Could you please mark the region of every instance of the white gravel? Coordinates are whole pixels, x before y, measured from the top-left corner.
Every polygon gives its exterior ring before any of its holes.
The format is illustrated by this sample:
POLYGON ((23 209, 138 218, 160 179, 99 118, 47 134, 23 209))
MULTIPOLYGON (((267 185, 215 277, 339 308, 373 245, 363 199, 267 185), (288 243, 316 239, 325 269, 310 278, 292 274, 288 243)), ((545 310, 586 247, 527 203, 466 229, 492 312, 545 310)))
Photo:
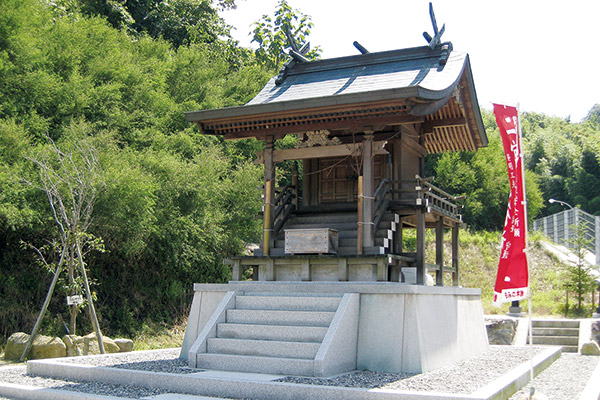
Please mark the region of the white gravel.
POLYGON ((478 356, 421 374, 376 373, 368 371, 363 371, 339 376, 332 379, 301 378, 293 377, 284 378, 280 381, 288 382, 332 386, 338 386, 372 388, 379 388, 415 391, 431 391, 449 393, 469 394, 491 382, 522 363, 528 361, 531 355, 537 354, 544 349, 540 347, 529 348, 506 346, 490 346, 489 350, 478 356))
POLYGON ((89 356, 70 358, 62 360, 56 360, 71 363, 98 366, 158 372, 183 374, 200 372, 202 370, 189 368, 186 360, 179 359, 180 349, 170 349, 154 351, 144 351, 112 354, 105 356, 89 356))
POLYGON ((144 387, 118 385, 94 382, 84 382, 80 381, 46 378, 27 375, 25 366, 20 367, 6 367, 0 368, 0 382, 17 384, 36 387, 48 388, 87 393, 121 397, 136 399, 164 393, 168 393, 168 391, 153 389, 142 388, 144 387))
MULTIPOLYGON (((361 371, 327 379, 288 377, 279 381, 320 385, 371 388, 380 388, 415 391, 430 391, 460 394, 471 393, 496 379, 518 365, 530 359, 531 355, 538 353, 544 349, 540 347, 531 347, 491 346, 488 351, 479 356, 422 374, 377 373, 366 371, 361 371)), ((539 392, 550 395, 553 400, 574 399, 584 388, 600 358, 567 354, 563 354, 561 358, 535 379, 535 386, 539 392)), ((165 393, 165 391, 129 386, 51 379, 26 375, 25 366, 0 368, 0 381, 35 386, 132 398, 138 398, 165 393)), ((100 357, 96 356, 79 358, 65 361, 110 367, 185 374, 202 371, 188 368, 185 362, 179 359, 179 349, 154 352, 134 352, 100 357)), ((529 389, 525 388, 511 399, 515 399, 523 393, 527 393, 529 389)))
MULTIPOLYGON (((568 353, 563 353, 561 357, 544 371, 534 378, 534 387, 537 393, 541 393, 553 400, 568 400, 577 399, 583 391, 599 361, 600 357, 590 356, 583 356, 578 354, 568 353)), ((511 397, 511 400, 516 400, 529 393, 529 385, 528 385, 511 397)))

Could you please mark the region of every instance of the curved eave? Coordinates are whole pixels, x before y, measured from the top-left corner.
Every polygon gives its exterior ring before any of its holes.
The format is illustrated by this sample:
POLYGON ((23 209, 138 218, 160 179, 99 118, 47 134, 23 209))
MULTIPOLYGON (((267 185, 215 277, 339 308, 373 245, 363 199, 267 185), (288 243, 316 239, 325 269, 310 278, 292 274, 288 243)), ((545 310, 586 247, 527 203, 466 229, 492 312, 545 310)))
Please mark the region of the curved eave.
POLYGON ((433 91, 419 87, 400 88, 323 97, 259 104, 248 105, 218 109, 185 112, 186 121, 194 123, 244 118, 251 119, 258 116, 263 116, 278 113, 301 112, 306 110, 337 106, 347 106, 355 104, 374 103, 383 101, 406 100, 426 101, 433 102, 443 99, 453 92, 454 86, 443 91, 433 91))

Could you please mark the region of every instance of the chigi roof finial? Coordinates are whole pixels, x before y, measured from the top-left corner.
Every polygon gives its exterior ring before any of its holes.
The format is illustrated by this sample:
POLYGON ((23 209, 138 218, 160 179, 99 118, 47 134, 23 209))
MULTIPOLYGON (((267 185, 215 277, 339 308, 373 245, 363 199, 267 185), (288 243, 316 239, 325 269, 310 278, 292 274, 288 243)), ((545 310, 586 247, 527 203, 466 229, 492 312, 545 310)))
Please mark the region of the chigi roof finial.
POLYGON ((311 43, 307 42, 299 49, 297 43, 290 30, 288 26, 284 32, 287 38, 290 49, 288 53, 290 55, 291 59, 286 62, 280 70, 275 82, 278 86, 284 81, 287 76, 289 69, 293 67, 297 63, 302 63, 311 61, 304 56, 310 51, 310 44, 311 43))
POLYGON ((442 43, 441 38, 445 30, 445 24, 443 24, 441 29, 438 30, 437 22, 435 16, 432 3, 430 1, 429 6, 429 12, 433 28, 433 37, 427 32, 423 32, 423 37, 427 40, 429 48, 433 50, 439 47, 441 48, 442 53, 439 61, 440 65, 445 65, 451 51, 452 51, 453 47, 451 42, 446 42, 442 43))

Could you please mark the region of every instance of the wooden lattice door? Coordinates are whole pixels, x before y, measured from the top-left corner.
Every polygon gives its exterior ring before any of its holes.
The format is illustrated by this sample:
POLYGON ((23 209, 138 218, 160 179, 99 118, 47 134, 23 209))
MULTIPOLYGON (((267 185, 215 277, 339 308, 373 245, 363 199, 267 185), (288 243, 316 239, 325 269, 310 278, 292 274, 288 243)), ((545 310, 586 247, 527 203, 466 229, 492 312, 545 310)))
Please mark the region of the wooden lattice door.
MULTIPOLYGON (((319 159, 318 174, 319 178, 319 195, 320 203, 332 203, 355 202, 358 194, 357 185, 357 179, 358 175, 356 171, 357 167, 353 158, 348 157, 344 158, 339 157, 335 158, 327 158, 319 159)), ((384 174, 384 159, 381 155, 374 158, 374 172, 375 184, 377 185, 384 174)))

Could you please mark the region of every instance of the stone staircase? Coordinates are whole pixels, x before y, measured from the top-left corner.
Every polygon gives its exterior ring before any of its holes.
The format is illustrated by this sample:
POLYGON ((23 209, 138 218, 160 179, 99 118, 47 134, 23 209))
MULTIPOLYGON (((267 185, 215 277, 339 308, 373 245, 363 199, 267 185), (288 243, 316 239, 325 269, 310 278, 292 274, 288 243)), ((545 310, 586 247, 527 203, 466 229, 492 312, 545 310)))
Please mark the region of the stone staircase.
POLYGON ((196 353, 195 368, 281 375, 324 376, 355 369, 356 345, 351 343, 357 340, 358 295, 288 293, 284 294, 249 293, 235 295, 235 306, 226 310, 224 321, 216 323, 216 335, 206 338, 205 352, 196 353), (330 347, 338 342, 345 346, 355 347, 345 356, 331 359, 330 347))
MULTIPOLYGON (((357 220, 356 207, 339 207, 334 211, 325 209, 321 210, 317 209, 309 212, 301 209, 294 212, 285 224, 275 239, 275 245, 271 250, 271 255, 284 255, 285 241, 285 229, 297 229, 330 228, 338 231, 338 244, 337 255, 356 255, 357 226, 357 220)), ((394 233, 398 229, 399 215, 389 212, 383 215, 375 233, 375 241, 374 246, 363 248, 363 254, 387 254, 392 247, 394 233)), ((260 255, 258 251, 254 255, 260 255)))
POLYGON ((580 322, 577 320, 548 320, 542 319, 540 320, 532 320, 532 339, 534 345, 547 345, 562 346, 564 352, 578 353, 579 349, 578 350, 579 333, 579 328, 580 322))

